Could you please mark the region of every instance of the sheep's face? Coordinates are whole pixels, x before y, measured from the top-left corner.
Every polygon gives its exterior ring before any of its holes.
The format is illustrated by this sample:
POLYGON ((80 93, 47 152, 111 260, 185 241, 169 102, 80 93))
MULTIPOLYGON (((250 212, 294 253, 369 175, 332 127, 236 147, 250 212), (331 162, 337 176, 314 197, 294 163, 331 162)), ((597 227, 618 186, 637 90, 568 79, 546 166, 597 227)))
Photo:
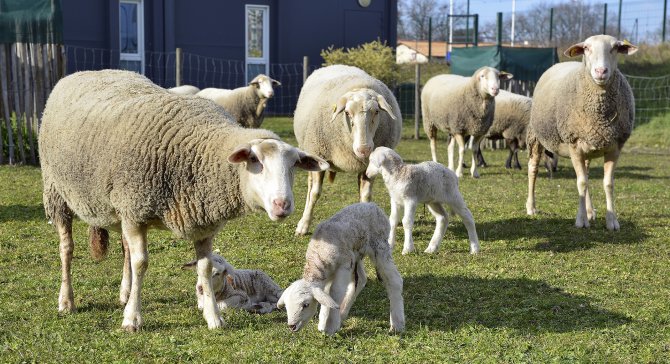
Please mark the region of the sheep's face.
POLYGON ((302 279, 291 284, 282 294, 277 303, 277 307, 281 309, 285 307, 287 312, 287 323, 289 328, 292 332, 296 332, 302 328, 317 312, 317 302, 326 307, 339 309, 339 305, 334 302, 331 297, 320 288, 311 285, 302 279))
POLYGON ((603 86, 608 84, 612 74, 617 70, 617 56, 619 53, 629 55, 634 54, 638 48, 627 41, 620 41, 613 37, 608 35, 598 35, 589 37, 583 42, 571 46, 563 53, 569 57, 574 57, 579 55, 583 55, 583 63, 588 71, 590 76, 596 85, 603 86))
POLYGON ((294 205, 292 189, 294 178, 295 167, 311 171, 323 171, 329 168, 329 164, 325 160, 309 154, 282 141, 271 139, 257 139, 239 147, 227 158, 230 163, 243 163, 245 168, 240 173, 241 188, 245 202, 253 208, 265 210, 271 220, 276 221, 286 217, 294 211, 294 205))
POLYGON ((336 105, 331 121, 334 121, 340 113, 344 111, 344 120, 351 133, 352 141, 352 148, 355 156, 362 160, 367 159, 374 148, 374 143, 373 139, 380 122, 380 112, 386 112, 391 118, 395 120, 393 111, 383 96, 370 89, 360 89, 348 92, 341 97, 336 105))
POLYGON ((270 98, 274 95, 274 91, 273 87, 282 85, 280 82, 262 74, 255 77, 250 83, 250 85, 255 86, 258 97, 263 98, 270 98))
POLYGON ((500 88, 500 80, 506 80, 510 79, 514 76, 510 73, 498 71, 494 68, 490 67, 483 67, 476 71, 474 77, 477 77, 480 91, 481 95, 488 95, 494 97, 498 95, 500 88))
POLYGON ((366 170, 366 176, 369 178, 373 178, 377 176, 381 171, 381 169, 387 159, 398 155, 392 149, 382 146, 375 149, 371 154, 369 158, 369 162, 368 166, 366 170))

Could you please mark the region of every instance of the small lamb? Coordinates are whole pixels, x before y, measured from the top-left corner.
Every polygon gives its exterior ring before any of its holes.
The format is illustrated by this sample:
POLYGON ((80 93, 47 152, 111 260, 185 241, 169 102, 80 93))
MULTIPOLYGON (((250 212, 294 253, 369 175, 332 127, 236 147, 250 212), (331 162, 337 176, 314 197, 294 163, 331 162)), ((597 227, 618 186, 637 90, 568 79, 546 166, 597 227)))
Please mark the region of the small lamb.
POLYGON ((383 211, 373 203, 357 203, 344 208, 330 218, 317 226, 307 248, 303 278, 292 283, 281 296, 277 304, 278 309, 286 306, 289 330, 298 332, 315 314, 317 309, 317 302, 321 304, 319 319, 318 330, 331 336, 339 330, 357 296, 365 286, 367 279, 362 259, 366 256, 370 258, 380 279, 385 286, 390 302, 390 331, 403 331, 405 327, 404 305, 402 295, 403 281, 393 261, 391 250, 386 241, 389 231, 389 223, 383 211))
MULTIPOLYGON (((277 302, 282 293, 281 289, 265 272, 258 270, 236 269, 217 253, 212 253, 212 287, 219 309, 238 308, 254 313, 265 314, 277 309, 277 302)), ((203 287, 199 280, 196 286, 196 293, 198 304, 198 309, 203 310, 203 287)), ((181 269, 197 269, 197 259, 183 265, 181 269)))
POLYGON ((380 173, 390 194, 391 206, 389 244, 392 250, 395 243, 395 229, 398 223, 398 214, 400 207, 404 206, 403 224, 405 235, 405 239, 402 254, 407 254, 415 250, 412 235, 415 211, 418 203, 425 203, 436 220, 436 228, 429 245, 424 253, 435 253, 445 233, 448 223, 448 215, 442 204, 445 203, 457 214, 461 217, 469 235, 471 255, 478 253, 480 248, 474 220, 461 195, 458 188, 458 179, 455 173, 438 163, 429 161, 414 165, 404 163, 400 156, 390 148, 378 147, 372 152, 366 174, 371 179, 380 173))

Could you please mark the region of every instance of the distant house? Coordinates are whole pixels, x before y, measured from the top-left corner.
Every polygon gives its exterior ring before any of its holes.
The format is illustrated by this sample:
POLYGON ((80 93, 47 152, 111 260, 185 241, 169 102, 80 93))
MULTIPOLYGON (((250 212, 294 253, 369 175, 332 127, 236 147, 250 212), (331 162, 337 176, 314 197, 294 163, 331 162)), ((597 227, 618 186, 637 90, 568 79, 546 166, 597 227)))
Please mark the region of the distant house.
MULTIPOLYGON (((396 54, 400 53, 403 54, 409 54, 409 56, 405 56, 397 57, 397 63, 402 63, 407 59, 412 57, 412 52, 416 53, 415 58, 421 60, 419 63, 424 63, 428 61, 429 53, 433 60, 444 60, 447 52, 447 43, 445 42, 433 41, 429 46, 429 42, 424 40, 406 40, 402 39, 397 42, 396 54), (424 60, 425 58, 425 62, 421 62, 424 60)), ((415 63, 413 62, 404 62, 405 63, 415 63)))

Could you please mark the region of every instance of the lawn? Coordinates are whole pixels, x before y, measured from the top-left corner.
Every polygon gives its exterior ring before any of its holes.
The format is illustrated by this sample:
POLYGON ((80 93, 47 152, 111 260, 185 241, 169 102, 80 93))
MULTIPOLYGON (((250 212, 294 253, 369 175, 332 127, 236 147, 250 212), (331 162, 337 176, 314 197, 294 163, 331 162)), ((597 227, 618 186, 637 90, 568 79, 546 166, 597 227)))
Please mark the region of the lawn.
MULTIPOLYGON (((467 234, 458 216, 453 218, 437 255, 422 254, 434 229, 434 220, 427 210, 419 206, 414 233, 418 252, 404 257, 397 245, 393 255, 403 277, 407 328, 403 334, 388 334, 388 299, 370 266, 368 285, 360 295, 341 331, 332 338, 318 333, 315 319, 298 333, 288 331, 284 311, 261 316, 238 311, 224 311, 225 328, 211 332, 196 307, 194 272, 180 270, 180 265, 194 257, 191 243, 173 239, 167 232, 150 232, 150 264, 143 291, 143 330, 133 335, 120 330, 123 307, 117 304, 122 262, 120 245, 113 243, 108 258, 98 264, 89 257, 85 225, 79 221, 75 224, 74 289, 78 313, 59 316, 57 309, 60 269, 57 234, 44 218, 39 168, 0 166, 0 362, 170 362, 184 361, 223 362, 461 362, 670 362, 670 155, 667 144, 654 149, 628 148, 622 155, 616 173, 615 199, 622 231, 613 233, 605 229, 605 199, 602 183, 602 160, 592 162, 591 189, 598 218, 589 230, 573 228, 578 201, 574 173, 568 160, 563 158, 552 180, 542 170, 538 181, 537 204, 540 214, 531 218, 524 213, 527 188, 525 165, 523 171, 503 169, 506 151, 484 151, 490 166, 480 171, 481 179, 462 178, 460 189, 475 218, 482 248, 480 255, 469 255, 467 234)), ((306 174, 301 171, 295 178, 296 212, 283 222, 273 223, 261 212, 229 222, 216 239, 215 246, 237 268, 261 268, 284 287, 301 275, 308 238, 292 236, 304 206, 306 174)), ((357 202, 355 176, 340 174, 332 185, 327 182, 315 213, 315 221, 322 221, 346 205, 357 202)), ((430 159, 428 140, 410 140, 413 127, 406 123, 398 151, 410 162, 430 159)), ((290 118, 270 118, 264 125, 295 145, 290 118)), ((374 200, 388 213, 388 195, 380 180, 375 187, 374 200)), ((446 163, 446 144, 439 144, 441 161, 446 163)), ((398 240, 402 242, 402 228, 397 228, 398 240)), ((521 154, 522 165, 527 161, 525 152, 521 154)))

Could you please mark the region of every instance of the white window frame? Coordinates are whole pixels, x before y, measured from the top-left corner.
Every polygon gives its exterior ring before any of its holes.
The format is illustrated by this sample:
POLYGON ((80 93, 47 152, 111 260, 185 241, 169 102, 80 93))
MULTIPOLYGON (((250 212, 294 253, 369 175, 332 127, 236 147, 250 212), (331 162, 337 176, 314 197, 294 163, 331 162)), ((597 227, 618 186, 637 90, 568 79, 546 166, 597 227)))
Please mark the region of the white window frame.
MULTIPOLYGON (((138 53, 120 53, 120 61, 140 61, 141 74, 145 74, 145 67, 144 34, 144 0, 119 0, 119 10, 122 3, 126 3, 137 4, 138 13, 137 14, 138 18, 137 22, 138 30, 137 35, 138 33, 138 53)), ((120 35, 120 28, 119 30, 119 37, 120 35)), ((119 22, 120 20, 120 14, 119 16, 119 22)))
POLYGON ((245 29, 244 33, 245 37, 245 80, 249 80, 248 75, 249 64, 254 64, 258 65, 263 64, 265 65, 265 70, 264 74, 269 75, 270 51, 269 25, 270 13, 270 7, 266 5, 253 5, 247 4, 245 7, 245 29), (259 10, 257 9, 263 10, 263 53, 264 57, 248 57, 248 47, 249 31, 248 16, 249 10, 259 10))

